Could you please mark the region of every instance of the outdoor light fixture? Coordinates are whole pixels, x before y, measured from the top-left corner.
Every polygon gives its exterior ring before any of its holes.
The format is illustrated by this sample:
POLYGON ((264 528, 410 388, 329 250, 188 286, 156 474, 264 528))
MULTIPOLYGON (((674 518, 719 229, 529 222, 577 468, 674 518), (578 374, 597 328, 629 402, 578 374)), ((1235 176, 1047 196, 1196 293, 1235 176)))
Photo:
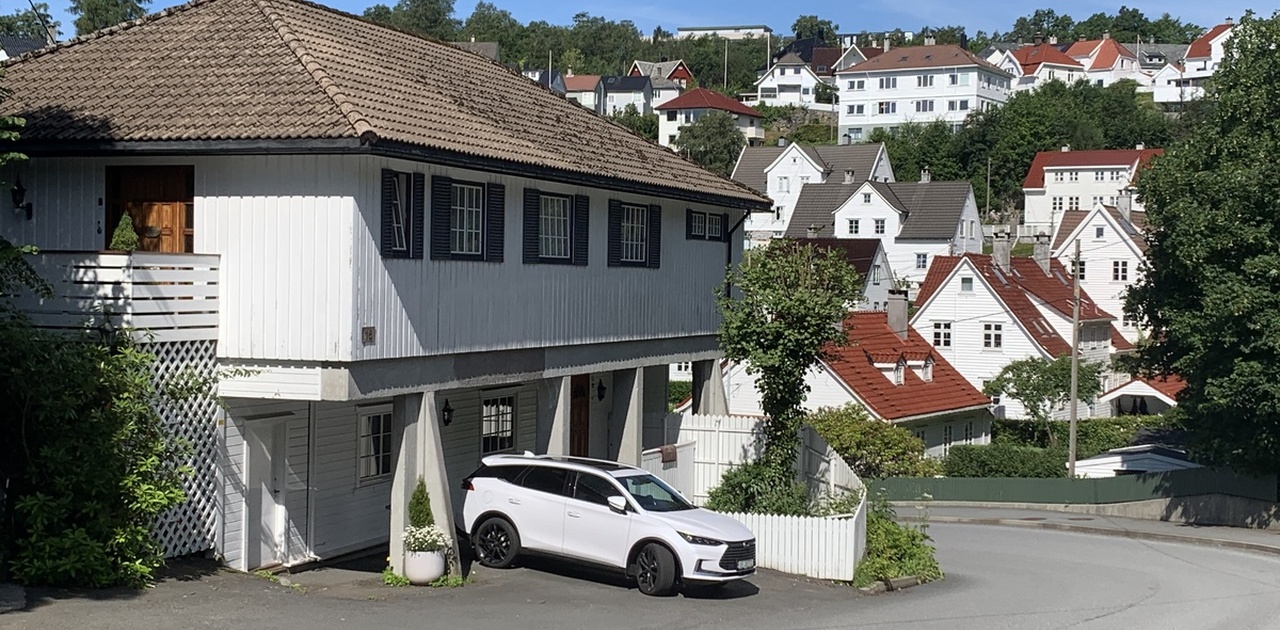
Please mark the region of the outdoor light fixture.
POLYGON ((33 207, 31 203, 25 201, 26 190, 19 177, 11 189, 11 195, 14 206, 14 211, 20 213, 25 212, 25 216, 26 220, 31 220, 33 215, 33 207))
POLYGON ((607 389, 604 384, 602 379, 600 379, 596 391, 598 400, 603 401, 605 397, 607 389))
POLYGON ((441 410, 441 419, 444 426, 450 425, 453 420, 454 409, 450 405, 447 399, 446 399, 441 410))

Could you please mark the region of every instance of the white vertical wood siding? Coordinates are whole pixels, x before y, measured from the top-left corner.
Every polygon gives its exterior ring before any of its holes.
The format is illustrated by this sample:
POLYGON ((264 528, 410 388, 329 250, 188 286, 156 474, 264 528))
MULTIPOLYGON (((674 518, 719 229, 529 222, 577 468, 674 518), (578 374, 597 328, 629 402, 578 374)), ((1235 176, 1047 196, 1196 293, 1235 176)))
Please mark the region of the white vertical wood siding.
MULTIPOLYGON (((756 375, 746 373, 745 363, 731 365, 725 372, 725 389, 728 400, 729 412, 734 415, 763 416, 761 395, 756 385, 756 375)), ((815 411, 824 407, 838 407, 855 401, 845 385, 840 381, 823 364, 809 370, 805 376, 805 381, 811 388, 802 406, 805 411, 815 411)))
MULTIPOLYGON (((554 184, 522 178, 476 173, 387 158, 365 157, 351 164, 358 179, 358 209, 352 258, 356 279, 353 333, 366 325, 377 328, 377 343, 353 348, 352 360, 360 360, 715 334, 719 321, 713 291, 723 283, 728 243, 685 240, 685 208, 716 211, 720 209, 669 200, 554 184), (383 259, 379 251, 381 216, 380 170, 384 168, 425 173, 428 179, 439 174, 472 181, 505 184, 505 263, 436 260, 383 259), (589 266, 585 266, 522 264, 522 195, 526 186, 561 194, 587 194, 591 199, 589 266), (610 198, 641 204, 659 204, 663 207, 661 268, 657 269, 607 267, 607 205, 610 198)), ((741 239, 734 238, 731 246, 740 251, 741 239)))
MULTIPOLYGON (((358 477, 359 406, 349 403, 322 403, 312 403, 315 424, 313 453, 315 461, 311 479, 314 522, 312 526, 313 553, 318 557, 327 558, 385 542, 389 539, 390 522, 391 476, 376 482, 361 484, 358 477)), ((391 404, 389 400, 367 404, 391 404)), ((392 445, 398 445, 399 440, 393 438, 392 445)), ((397 461, 397 456, 393 454, 392 461, 397 461)))
POLYGON ((243 422, 235 419, 227 414, 224 423, 222 451, 219 458, 219 466, 222 488, 221 530, 218 537, 220 544, 218 551, 222 556, 225 563, 234 568, 245 570, 243 550, 246 471, 245 461, 245 447, 243 435, 243 422))
POLYGON ((860 503, 855 514, 826 517, 806 517, 765 514, 726 513, 755 533, 757 566, 782 572, 826 580, 851 581, 865 550, 866 501, 860 503))
POLYGON ((1141 277, 1141 267, 1144 257, 1130 242, 1129 237, 1120 235, 1117 225, 1104 213, 1094 211, 1078 229, 1075 238, 1067 240, 1057 250, 1055 254, 1067 269, 1071 269, 1071 260, 1074 256, 1074 241, 1079 240, 1081 244, 1081 259, 1085 261, 1085 279, 1081 281, 1081 287, 1103 310, 1116 317, 1115 324, 1128 341, 1135 342, 1140 335, 1140 329, 1124 322, 1123 300, 1125 291, 1141 277), (1127 262, 1128 281, 1113 280, 1113 264, 1116 260, 1127 262), (1097 228, 1103 228, 1103 238, 1097 238, 1097 228))
POLYGON ((537 390, 536 383, 505 387, 456 390, 436 393, 442 407, 446 399, 454 412, 451 425, 441 427, 441 438, 446 460, 446 473, 455 514, 460 514, 465 495, 462 491, 455 491, 462 480, 479 466, 481 458, 481 398, 512 394, 516 395, 517 421, 512 452, 536 451, 537 435, 537 390))

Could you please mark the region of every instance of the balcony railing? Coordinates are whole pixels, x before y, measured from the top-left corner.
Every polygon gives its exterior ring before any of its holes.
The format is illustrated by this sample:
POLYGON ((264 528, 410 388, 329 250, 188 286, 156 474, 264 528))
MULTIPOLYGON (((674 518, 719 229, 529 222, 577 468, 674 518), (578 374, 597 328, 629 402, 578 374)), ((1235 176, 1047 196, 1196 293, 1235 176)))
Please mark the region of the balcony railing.
POLYGON ((137 252, 131 253, 47 252, 29 258, 35 270, 50 284, 51 297, 21 296, 15 299, 16 306, 30 317, 35 324, 43 328, 68 330, 103 325, 134 329, 141 340, 160 342, 217 339, 219 300, 219 256, 208 255, 137 252))

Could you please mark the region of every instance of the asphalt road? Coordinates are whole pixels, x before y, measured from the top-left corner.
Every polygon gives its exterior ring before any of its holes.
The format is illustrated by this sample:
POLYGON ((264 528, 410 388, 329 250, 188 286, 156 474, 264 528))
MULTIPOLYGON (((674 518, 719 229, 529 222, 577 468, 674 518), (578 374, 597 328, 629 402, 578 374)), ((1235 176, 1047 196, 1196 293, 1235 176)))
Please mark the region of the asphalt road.
POLYGON ((442 628, 461 630, 488 628, 656 628, 814 629, 837 628, 1160 628, 1280 628, 1280 558, 1197 546, 994 526, 936 524, 931 527, 948 580, 895 593, 864 597, 847 587, 798 580, 769 572, 725 590, 653 600, 606 576, 545 566, 479 574, 475 582, 459 589, 395 589, 379 586, 370 574, 352 583, 319 573, 292 576, 306 593, 226 570, 174 579, 142 593, 33 593, 33 608, 0 616, 0 628, 41 628, 147 630, 154 628, 231 628, 327 630, 353 628, 442 628))

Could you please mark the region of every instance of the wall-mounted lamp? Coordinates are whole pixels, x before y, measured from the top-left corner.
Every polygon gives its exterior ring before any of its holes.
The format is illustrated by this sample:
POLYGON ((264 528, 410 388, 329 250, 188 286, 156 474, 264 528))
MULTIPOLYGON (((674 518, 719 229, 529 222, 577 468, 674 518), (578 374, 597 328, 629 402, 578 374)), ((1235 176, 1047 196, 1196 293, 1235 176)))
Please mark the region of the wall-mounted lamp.
POLYGON ((454 409, 450 405, 447 399, 446 399, 441 410, 441 419, 444 426, 450 425, 453 420, 454 409))
POLYGON ((19 177, 11 189, 11 195, 15 213, 25 213, 26 220, 31 220, 33 216, 33 205, 29 202, 25 202, 26 189, 22 184, 19 177))
POLYGON ((597 386, 596 391, 598 401, 603 401, 605 398, 607 389, 604 384, 602 379, 600 379, 597 386))

